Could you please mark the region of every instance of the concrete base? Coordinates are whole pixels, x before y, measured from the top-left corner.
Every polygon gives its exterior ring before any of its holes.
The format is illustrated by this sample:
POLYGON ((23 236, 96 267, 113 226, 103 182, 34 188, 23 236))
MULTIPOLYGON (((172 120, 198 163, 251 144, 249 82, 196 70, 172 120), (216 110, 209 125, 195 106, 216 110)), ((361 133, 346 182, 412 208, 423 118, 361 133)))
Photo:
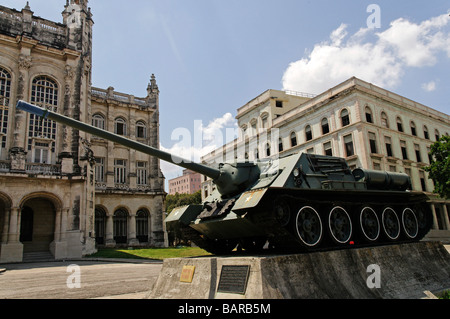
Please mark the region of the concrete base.
POLYGON ((21 243, 11 243, 7 244, 1 244, 0 251, 0 264, 3 263, 9 263, 22 262, 23 258, 23 244, 21 243))
POLYGON ((149 294, 148 298, 175 299, 292 299, 309 298, 307 299, 346 298, 364 299, 373 298, 396 299, 417 299, 427 297, 426 291, 436 293, 450 288, 450 254, 440 242, 422 242, 418 243, 377 247, 293 255, 249 257, 214 257, 166 259, 158 279, 149 294), (250 265, 250 273, 245 294, 217 293, 218 284, 220 280, 223 265, 250 265), (195 272, 191 283, 180 282, 180 277, 184 266, 195 266, 195 272))

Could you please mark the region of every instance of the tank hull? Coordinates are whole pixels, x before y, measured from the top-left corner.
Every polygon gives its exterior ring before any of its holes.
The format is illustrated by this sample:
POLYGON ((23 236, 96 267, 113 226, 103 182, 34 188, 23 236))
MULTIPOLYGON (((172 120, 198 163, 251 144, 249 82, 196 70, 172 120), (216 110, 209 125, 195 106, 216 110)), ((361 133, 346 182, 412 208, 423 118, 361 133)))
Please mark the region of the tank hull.
MULTIPOLYGON (((185 227, 191 229, 184 233, 185 238, 214 254, 228 253, 236 247, 250 251, 291 252, 312 251, 404 243, 420 241, 431 230, 432 221, 431 212, 424 193, 393 191, 343 190, 318 190, 279 188, 259 189, 260 196, 252 207, 239 208, 239 199, 230 213, 213 218, 203 219, 198 218, 185 227)), ((243 193, 240 198, 244 202, 258 196, 258 191, 243 193)))

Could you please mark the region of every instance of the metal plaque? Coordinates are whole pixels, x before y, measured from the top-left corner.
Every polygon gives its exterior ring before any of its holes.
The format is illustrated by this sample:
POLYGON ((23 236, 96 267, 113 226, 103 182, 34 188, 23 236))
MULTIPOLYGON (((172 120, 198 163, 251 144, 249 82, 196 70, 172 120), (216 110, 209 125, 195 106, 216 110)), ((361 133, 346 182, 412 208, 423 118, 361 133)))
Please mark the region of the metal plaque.
POLYGON ((180 278, 180 282, 191 283, 192 283, 193 278, 195 270, 195 266, 184 266, 182 270, 180 278))
POLYGON ((231 266, 222 266, 222 268, 218 287, 217 292, 226 293, 245 294, 250 270, 250 265, 238 265, 240 266, 235 265, 231 266))

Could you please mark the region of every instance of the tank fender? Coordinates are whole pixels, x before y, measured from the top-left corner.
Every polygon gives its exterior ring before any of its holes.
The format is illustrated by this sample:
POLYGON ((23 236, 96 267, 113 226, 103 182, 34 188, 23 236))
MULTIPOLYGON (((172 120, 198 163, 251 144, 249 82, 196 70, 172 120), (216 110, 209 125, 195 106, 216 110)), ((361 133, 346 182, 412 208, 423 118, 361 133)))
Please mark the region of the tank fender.
POLYGON ((171 213, 166 217, 165 222, 167 227, 170 227, 175 224, 180 223, 186 226, 188 226, 191 222, 195 220, 196 218, 201 212, 203 208, 203 205, 189 205, 187 206, 178 207, 174 209, 173 209, 171 213))
POLYGON ((270 188, 263 188, 261 189, 253 190, 243 193, 236 202, 236 203, 233 208, 233 212, 234 212, 239 215, 239 211, 242 211, 251 208, 256 207, 259 203, 268 190, 270 188))

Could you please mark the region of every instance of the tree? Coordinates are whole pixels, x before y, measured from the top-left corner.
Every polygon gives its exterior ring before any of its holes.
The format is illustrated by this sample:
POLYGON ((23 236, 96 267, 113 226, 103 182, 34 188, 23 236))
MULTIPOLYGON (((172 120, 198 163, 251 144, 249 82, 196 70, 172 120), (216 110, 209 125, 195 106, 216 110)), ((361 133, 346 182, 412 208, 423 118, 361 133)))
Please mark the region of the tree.
POLYGON ((166 212, 169 213, 175 208, 177 207, 184 206, 192 204, 201 204, 201 192, 200 190, 193 194, 181 194, 177 193, 174 195, 167 195, 166 198, 166 212))
POLYGON ((424 169, 429 173, 429 178, 433 180, 435 187, 434 193, 437 193, 441 198, 448 199, 450 198, 450 136, 443 136, 435 143, 431 147, 430 156, 431 154, 432 160, 431 165, 424 169))

